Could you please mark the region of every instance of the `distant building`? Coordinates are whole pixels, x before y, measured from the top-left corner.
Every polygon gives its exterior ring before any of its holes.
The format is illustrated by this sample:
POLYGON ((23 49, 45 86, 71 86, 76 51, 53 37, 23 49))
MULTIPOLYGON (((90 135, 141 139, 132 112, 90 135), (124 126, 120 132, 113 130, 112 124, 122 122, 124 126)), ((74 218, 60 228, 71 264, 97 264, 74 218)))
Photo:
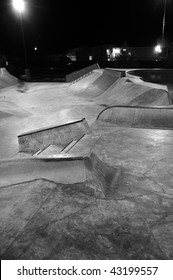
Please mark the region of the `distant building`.
POLYGON ((154 46, 152 47, 127 47, 129 46, 122 47, 112 44, 110 45, 106 44, 108 45, 103 45, 91 47, 84 46, 68 51, 67 56, 72 59, 70 60, 83 61, 116 61, 120 59, 122 60, 141 61, 155 61, 163 57, 163 53, 156 53, 154 50, 154 46))
POLYGON ((126 53, 130 55, 132 60, 143 61, 155 61, 163 57, 163 52, 158 53, 156 52, 155 51, 155 47, 153 46, 151 47, 127 47, 126 52, 126 53))
POLYGON ((103 61, 107 60, 106 47, 105 45, 100 45, 102 46, 88 47, 84 46, 77 49, 76 52, 76 60, 79 61, 103 61))
POLYGON ((76 49, 68 50, 66 53, 66 57, 67 57, 72 61, 76 61, 76 50, 78 49, 74 48, 76 49))

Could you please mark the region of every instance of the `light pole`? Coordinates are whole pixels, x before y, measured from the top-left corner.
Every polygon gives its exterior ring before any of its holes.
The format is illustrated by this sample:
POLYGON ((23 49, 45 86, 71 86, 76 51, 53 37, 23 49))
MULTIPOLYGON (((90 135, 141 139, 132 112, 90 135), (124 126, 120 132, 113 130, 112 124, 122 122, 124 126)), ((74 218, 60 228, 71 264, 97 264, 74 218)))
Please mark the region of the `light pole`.
POLYGON ((23 45, 24 51, 24 56, 25 70, 25 74, 28 80, 30 79, 30 71, 28 67, 27 53, 26 48, 24 32, 23 23, 23 13, 25 9, 25 2, 22 0, 13 0, 12 3, 13 6, 15 10, 19 13, 20 17, 21 28, 22 36, 23 45))
POLYGON ((164 45, 164 40, 165 26, 165 22, 166 10, 166 6, 167 0, 164 0, 164 7, 163 16, 162 29, 162 49, 164 45))

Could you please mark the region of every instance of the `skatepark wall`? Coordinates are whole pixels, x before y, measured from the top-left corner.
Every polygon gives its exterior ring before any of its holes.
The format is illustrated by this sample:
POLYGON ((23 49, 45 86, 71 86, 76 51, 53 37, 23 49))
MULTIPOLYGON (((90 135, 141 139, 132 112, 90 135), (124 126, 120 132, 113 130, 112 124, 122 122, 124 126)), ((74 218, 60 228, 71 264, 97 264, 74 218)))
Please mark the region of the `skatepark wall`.
POLYGON ((42 128, 42 129, 32 131, 25 133, 22 134, 18 136, 19 150, 21 152, 34 153, 47 147, 50 145, 56 145, 63 146, 68 144, 72 141, 74 140, 78 140, 80 138, 85 134, 86 134, 90 133, 90 129, 86 120, 85 121, 85 118, 79 120, 64 124, 56 126, 42 128))
POLYGON ((114 124, 118 126, 127 127, 131 127, 157 129, 173 129, 173 110, 172 106, 149 107, 121 106, 113 106, 107 108, 100 112, 100 113, 97 118, 99 120, 105 122, 109 122, 114 124))
POLYGON ((98 64, 99 63, 94 63, 96 64, 93 64, 87 67, 77 71, 75 71, 67 75, 66 76, 66 82, 73 82, 78 80, 84 77, 92 72, 93 70, 98 69, 100 68, 98 64))

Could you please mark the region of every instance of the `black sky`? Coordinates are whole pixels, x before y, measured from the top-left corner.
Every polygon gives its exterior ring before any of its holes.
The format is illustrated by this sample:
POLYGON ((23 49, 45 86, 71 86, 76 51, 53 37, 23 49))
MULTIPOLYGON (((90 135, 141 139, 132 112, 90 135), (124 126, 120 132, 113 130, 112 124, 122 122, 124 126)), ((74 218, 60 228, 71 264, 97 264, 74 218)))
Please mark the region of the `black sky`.
MULTIPOLYGON (((59 52, 83 45, 116 44, 120 46, 126 41, 129 46, 148 46, 156 44, 162 32, 162 28, 163 8, 164 0, 125 0, 95 1, 87 0, 83 1, 57 0, 25 0, 27 5, 27 9, 23 16, 24 30, 27 48, 31 51, 36 44, 41 52, 59 52)), ((19 16, 14 11, 11 4, 11 0, 0 0, 0 52, 19 51, 22 45, 21 38, 21 32, 19 16)), ((167 0, 165 35, 169 41, 173 41, 173 33, 172 29, 173 23, 173 0, 167 0)))

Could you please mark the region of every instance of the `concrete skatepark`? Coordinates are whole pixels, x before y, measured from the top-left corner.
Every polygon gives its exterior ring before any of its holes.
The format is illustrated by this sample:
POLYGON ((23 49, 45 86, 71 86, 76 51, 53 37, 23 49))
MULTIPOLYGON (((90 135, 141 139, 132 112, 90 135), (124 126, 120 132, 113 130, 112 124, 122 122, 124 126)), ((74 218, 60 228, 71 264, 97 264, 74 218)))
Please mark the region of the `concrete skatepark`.
MULTIPOLYGON (((173 122, 171 84, 173 80, 173 72, 160 69, 156 70, 152 79, 141 79, 142 74, 139 69, 134 70, 118 69, 100 69, 97 64, 92 67, 73 74, 63 83, 27 83, 27 90, 19 90, 17 79, 8 73, 7 69, 1 69, 0 80, 0 224, 1 231, 0 240, 0 251, 1 259, 132 259, 173 259, 173 203, 172 178, 173 160, 172 156, 173 146, 173 122)), ((144 75, 149 70, 143 69, 144 75)))

